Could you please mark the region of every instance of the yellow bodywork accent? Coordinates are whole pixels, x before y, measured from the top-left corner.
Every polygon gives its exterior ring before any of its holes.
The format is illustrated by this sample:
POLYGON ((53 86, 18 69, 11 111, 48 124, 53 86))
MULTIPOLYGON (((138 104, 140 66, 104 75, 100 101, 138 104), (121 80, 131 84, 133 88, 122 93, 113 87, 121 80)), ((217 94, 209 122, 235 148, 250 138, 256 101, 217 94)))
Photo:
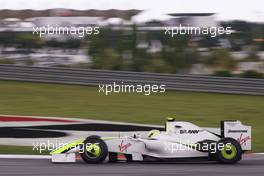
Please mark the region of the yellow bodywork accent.
POLYGON ((118 137, 101 137, 102 140, 109 140, 114 139, 118 139, 118 137))
POLYGON ((82 145, 84 140, 85 139, 81 139, 79 140, 73 141, 73 142, 69 144, 65 144, 65 145, 50 152, 50 154, 59 154, 65 151, 66 150, 68 150, 75 147, 79 145, 82 145))
MULTIPOLYGON (((65 144, 65 145, 54 150, 49 153, 52 154, 58 154, 62 153, 66 150, 71 149, 69 148, 73 148, 79 145, 82 145, 84 140, 85 139, 78 139, 80 140, 76 140, 71 143, 67 144, 65 144)), ((105 140, 109 140, 117 138, 115 137, 103 137, 100 139, 105 140)))
POLYGON ((158 130, 154 130, 156 129, 152 130, 148 133, 148 137, 151 138, 152 138, 159 135, 161 132, 158 130))

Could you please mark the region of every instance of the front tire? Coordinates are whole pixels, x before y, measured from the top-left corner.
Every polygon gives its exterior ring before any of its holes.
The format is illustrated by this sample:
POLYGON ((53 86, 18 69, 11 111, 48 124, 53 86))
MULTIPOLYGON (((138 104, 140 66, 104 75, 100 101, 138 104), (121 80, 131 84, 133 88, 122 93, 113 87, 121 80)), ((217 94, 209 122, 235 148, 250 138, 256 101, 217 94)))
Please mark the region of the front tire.
POLYGON ((241 146, 235 139, 231 138, 223 138, 217 142, 217 147, 215 155, 216 159, 219 163, 226 164, 232 164, 236 163, 241 160, 242 155, 243 151, 242 152, 241 146), (224 145, 224 146, 220 151, 219 147, 220 145, 224 145))
POLYGON ((80 154, 83 160, 87 163, 93 164, 98 163, 102 163, 106 158, 108 154, 108 149, 106 143, 98 136, 90 136, 88 137, 87 137, 83 144, 82 151, 80 154))

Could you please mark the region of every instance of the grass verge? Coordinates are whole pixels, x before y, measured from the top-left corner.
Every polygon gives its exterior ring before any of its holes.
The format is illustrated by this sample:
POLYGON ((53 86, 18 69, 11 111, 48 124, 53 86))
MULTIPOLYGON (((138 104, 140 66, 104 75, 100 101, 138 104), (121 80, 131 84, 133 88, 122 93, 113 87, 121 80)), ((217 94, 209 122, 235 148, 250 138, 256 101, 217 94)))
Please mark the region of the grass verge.
MULTIPOLYGON (((206 93, 201 93, 178 91, 167 91, 163 94, 155 94, 148 96, 141 94, 135 94, 121 93, 111 94, 107 96, 98 92, 97 87, 77 86, 53 84, 31 83, 7 81, 0 81, 0 114, 28 115, 45 116, 50 116, 73 117, 92 119, 154 124, 163 124, 166 116, 172 115, 176 115, 177 119, 192 122, 202 126, 219 127, 220 120, 227 119, 236 119, 240 120, 244 123, 252 126, 253 132, 253 151, 263 151, 264 147, 264 139, 262 136, 264 132, 263 126, 264 122, 264 96, 230 95, 226 94, 206 93)), ((2 148, 0 149, 1 154, 2 148)))
POLYGON ((35 150, 34 151, 32 146, 16 146, 4 145, 0 145, 0 154, 24 154, 41 155, 49 155, 49 151, 46 150, 41 152, 41 154, 39 151, 35 150))

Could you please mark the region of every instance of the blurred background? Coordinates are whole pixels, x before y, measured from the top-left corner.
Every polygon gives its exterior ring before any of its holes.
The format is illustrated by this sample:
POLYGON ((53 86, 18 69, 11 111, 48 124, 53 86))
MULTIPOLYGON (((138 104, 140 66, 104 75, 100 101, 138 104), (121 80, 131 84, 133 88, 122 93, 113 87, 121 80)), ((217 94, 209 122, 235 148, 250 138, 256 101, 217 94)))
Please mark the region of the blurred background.
POLYGON ((226 2, 218 3, 223 9, 208 8, 208 1, 190 2, 189 6, 178 1, 158 1, 152 5, 146 6, 151 2, 145 1, 141 4, 124 1, 112 2, 107 4, 103 1, 94 5, 88 1, 72 2, 67 5, 66 1, 58 3, 49 3, 49 1, 41 1, 42 3, 30 5, 26 3, 22 5, 20 0, 9 2, 1 2, 0 19, 0 64, 27 65, 49 67, 63 67, 86 68, 143 72, 199 74, 212 75, 263 78, 264 68, 264 12, 258 10, 261 5, 253 2, 247 2, 234 5, 241 6, 240 10, 230 7, 224 9, 226 2), (93 35, 80 38, 75 35, 50 35, 40 38, 36 35, 32 35, 33 27, 47 26, 51 25, 81 27, 94 26, 100 26, 100 35, 93 35), (213 38, 208 35, 183 35, 172 38, 164 33, 164 26, 179 26, 180 24, 201 27, 231 27, 234 32, 230 35, 220 35, 213 38), (83 3, 80 9, 65 8, 71 5, 78 7, 83 3), (156 10, 164 3, 163 11, 156 10), (105 9, 114 7, 118 7, 121 9, 105 9), (130 3, 131 7, 126 6, 125 2, 130 3), (90 10, 89 6, 99 8, 90 10), (242 14, 248 14, 244 19, 242 14), (253 3, 253 7, 246 6, 253 3), (62 8, 48 8, 58 6, 62 8), (135 6, 139 9, 131 9, 135 6), (236 13, 235 17, 231 12, 236 13), (36 9, 27 9, 31 7, 36 9))

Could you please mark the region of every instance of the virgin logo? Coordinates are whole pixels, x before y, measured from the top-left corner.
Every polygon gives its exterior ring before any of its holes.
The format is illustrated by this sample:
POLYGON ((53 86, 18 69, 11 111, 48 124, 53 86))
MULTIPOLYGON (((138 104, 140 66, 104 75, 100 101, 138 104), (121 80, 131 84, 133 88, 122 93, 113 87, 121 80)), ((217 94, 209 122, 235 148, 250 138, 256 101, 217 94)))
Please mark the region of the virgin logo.
POLYGON ((242 144, 246 145, 246 142, 251 139, 250 136, 245 136, 244 138, 242 133, 239 138, 237 140, 242 146, 242 144))
POLYGON ((127 148, 131 146, 131 143, 123 144, 124 141, 122 140, 121 144, 118 146, 121 153, 122 152, 127 151, 127 148))

